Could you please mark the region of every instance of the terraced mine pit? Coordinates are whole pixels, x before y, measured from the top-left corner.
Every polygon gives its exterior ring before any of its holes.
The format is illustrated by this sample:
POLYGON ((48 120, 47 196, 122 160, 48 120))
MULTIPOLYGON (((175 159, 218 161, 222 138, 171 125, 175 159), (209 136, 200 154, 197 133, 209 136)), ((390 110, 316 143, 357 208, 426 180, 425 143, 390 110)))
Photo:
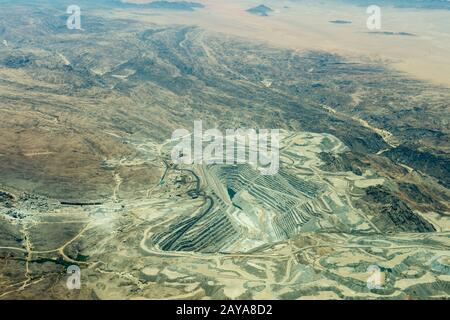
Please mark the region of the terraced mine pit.
MULTIPOLYGON (((275 37, 266 42, 240 37, 231 31, 238 27, 243 36, 268 32, 274 26, 283 26, 283 12, 273 11, 265 18, 245 11, 252 6, 245 4, 238 13, 248 18, 250 25, 268 28, 258 32, 220 19, 221 32, 207 27, 217 16, 217 3, 201 5, 171 4, 158 9, 107 1, 83 2, 83 32, 66 30, 66 13, 50 1, 19 1, 21 5, 2 2, 0 6, 0 161, 0 299, 416 299, 450 297, 449 143, 448 114, 450 89, 414 78, 393 68, 387 61, 357 54, 347 56, 324 50, 282 47, 275 37), (178 165, 171 159, 171 134, 177 129, 189 129, 200 119, 206 127, 224 131, 228 128, 279 129, 282 134, 279 169, 275 175, 264 175, 255 163, 178 165), (67 290, 67 268, 72 265, 81 267, 81 290, 67 290), (381 288, 368 288, 367 281, 372 266, 378 266, 384 277, 381 288), (200 24, 184 23, 192 18, 200 24)), ((339 26, 328 22, 341 17, 323 17, 325 27, 352 31, 358 21, 339 26)), ((374 37, 372 41, 390 41, 398 35, 374 37)), ((420 34, 402 41, 422 41, 420 34)), ((224 3, 224 11, 236 8, 224 3)))
MULTIPOLYGON (((350 172, 333 173, 320 170, 322 163, 318 155, 323 152, 337 155, 349 150, 334 136, 309 133, 286 133, 280 157, 282 161, 280 171, 275 175, 261 175, 258 170, 250 165, 202 165, 187 169, 178 166, 170 170, 182 173, 184 169, 200 182, 196 194, 201 194, 205 204, 197 211, 180 219, 174 218, 177 222, 168 226, 166 232, 155 234, 150 241, 156 244, 159 249, 166 251, 222 252, 248 252, 262 246, 288 240, 305 230, 319 232, 375 232, 379 230, 368 222, 363 213, 353 208, 351 198, 365 193, 363 188, 375 185, 383 184, 384 180, 376 177, 358 176, 350 172)), ((175 189, 175 186, 165 185, 164 188, 175 189)))

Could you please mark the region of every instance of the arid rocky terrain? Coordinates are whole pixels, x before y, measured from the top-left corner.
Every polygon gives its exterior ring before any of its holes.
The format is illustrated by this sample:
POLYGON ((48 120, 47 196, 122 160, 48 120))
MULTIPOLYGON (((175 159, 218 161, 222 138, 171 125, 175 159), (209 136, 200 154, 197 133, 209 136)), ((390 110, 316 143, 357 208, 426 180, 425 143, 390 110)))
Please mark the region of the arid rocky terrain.
MULTIPOLYGON (((210 7, 204 3, 126 3, 104 0, 93 5, 83 1, 82 30, 67 30, 66 2, 0 1, 0 299, 181 299, 407 299, 448 298, 450 294, 450 201, 449 86, 420 79, 397 68, 387 61, 360 54, 351 56, 316 48, 300 50, 207 28, 204 24, 155 21, 169 15, 199 15, 210 7), (247 165, 175 165, 170 158, 170 140, 173 130, 183 128, 192 131, 194 121, 201 119, 208 128, 231 128, 280 129, 283 133, 280 173, 266 178, 247 165), (81 267, 81 290, 66 289, 67 269, 71 264, 81 267), (383 288, 369 289, 366 284, 370 265, 378 265, 383 273, 383 288)), ((241 12, 253 19, 271 19, 272 12, 267 16, 245 11, 259 4, 251 0, 241 12)))

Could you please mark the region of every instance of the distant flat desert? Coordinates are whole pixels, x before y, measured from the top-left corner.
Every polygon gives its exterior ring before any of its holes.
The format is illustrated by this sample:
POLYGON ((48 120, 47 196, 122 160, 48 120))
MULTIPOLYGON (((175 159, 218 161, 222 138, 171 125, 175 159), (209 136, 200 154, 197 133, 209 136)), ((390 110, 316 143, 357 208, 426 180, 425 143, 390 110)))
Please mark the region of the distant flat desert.
MULTIPOLYGON (((118 9, 111 13, 115 17, 133 19, 148 23, 187 25, 196 25, 207 30, 263 42, 270 45, 302 51, 307 50, 322 50, 342 55, 351 58, 362 58, 389 63, 393 68, 406 73, 415 78, 450 87, 450 23, 450 10, 427 10, 381 7, 382 28, 377 35, 367 29, 366 23, 368 16, 365 8, 338 2, 326 1, 270 1, 196 0, 206 7, 190 12, 170 10, 162 10, 156 15, 155 10, 145 9, 118 9), (267 18, 250 14, 245 10, 260 4, 267 5, 274 10, 267 18), (329 23, 336 20, 351 21, 352 23, 341 24, 329 23), (412 34, 412 36, 395 34, 400 32, 412 34), (383 32, 394 32, 390 36, 383 32)), ((152 1, 139 0, 127 2, 143 3, 152 1)))

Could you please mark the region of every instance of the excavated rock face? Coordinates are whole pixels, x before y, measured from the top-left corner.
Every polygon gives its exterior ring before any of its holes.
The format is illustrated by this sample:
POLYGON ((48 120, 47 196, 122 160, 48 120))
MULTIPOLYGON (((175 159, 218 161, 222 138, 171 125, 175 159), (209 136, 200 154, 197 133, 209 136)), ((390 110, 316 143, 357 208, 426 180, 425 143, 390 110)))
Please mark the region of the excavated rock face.
MULTIPOLYGON (((127 4, 119 0, 80 0, 83 30, 67 30, 66 13, 60 1, 9 1, 0 2, 0 299, 110 299, 147 298, 215 299, 384 298, 449 298, 449 184, 448 112, 449 90, 394 71, 371 51, 370 57, 342 56, 353 48, 331 52, 301 50, 293 40, 298 37, 298 27, 285 42, 270 41, 272 31, 285 31, 285 15, 267 19, 249 14, 241 7, 242 14, 250 20, 249 29, 222 19, 223 12, 189 3, 161 2, 150 4, 127 4), (278 175, 264 177, 250 165, 174 165, 164 149, 175 129, 190 129, 196 120, 202 120, 206 129, 266 128, 289 132, 288 143, 283 145, 278 175), (366 286, 367 269, 378 263, 387 280, 377 293, 366 286), (82 269, 83 285, 81 290, 68 291, 65 277, 68 266, 76 264, 82 269), (168 10, 152 14, 154 6, 182 10, 173 16, 214 21, 201 24, 174 25, 168 10), (263 43, 251 38, 254 31, 262 34, 263 43), (283 28, 272 28, 282 17, 283 28)), ((403 33, 379 34, 392 40, 403 33)), ((319 28, 311 28, 311 35, 320 35, 319 28)), ((356 24, 334 28, 352 30, 356 24)), ((332 43, 319 41, 321 49, 332 43)), ((371 36, 358 32, 358 39, 371 36)))
MULTIPOLYGON (((163 251, 187 251, 208 253, 215 252, 248 252, 258 247, 294 238, 300 234, 308 232, 354 232, 366 234, 374 234, 398 232, 421 233, 436 231, 434 226, 412 210, 408 204, 401 199, 402 194, 397 194, 389 189, 390 184, 369 170, 371 164, 358 159, 339 139, 330 135, 304 133, 284 133, 281 143, 286 146, 280 154, 281 168, 277 174, 266 176, 260 174, 256 168, 246 164, 233 165, 221 164, 197 166, 189 169, 169 167, 178 174, 189 172, 192 177, 188 179, 167 179, 166 186, 170 191, 173 183, 191 185, 187 192, 187 198, 191 201, 191 194, 195 193, 197 201, 203 199, 203 205, 195 212, 177 217, 161 231, 152 236, 150 243, 163 251), (192 189, 192 181, 196 181, 197 190, 192 189)), ((181 208, 183 199, 179 199, 178 204, 181 208)))

